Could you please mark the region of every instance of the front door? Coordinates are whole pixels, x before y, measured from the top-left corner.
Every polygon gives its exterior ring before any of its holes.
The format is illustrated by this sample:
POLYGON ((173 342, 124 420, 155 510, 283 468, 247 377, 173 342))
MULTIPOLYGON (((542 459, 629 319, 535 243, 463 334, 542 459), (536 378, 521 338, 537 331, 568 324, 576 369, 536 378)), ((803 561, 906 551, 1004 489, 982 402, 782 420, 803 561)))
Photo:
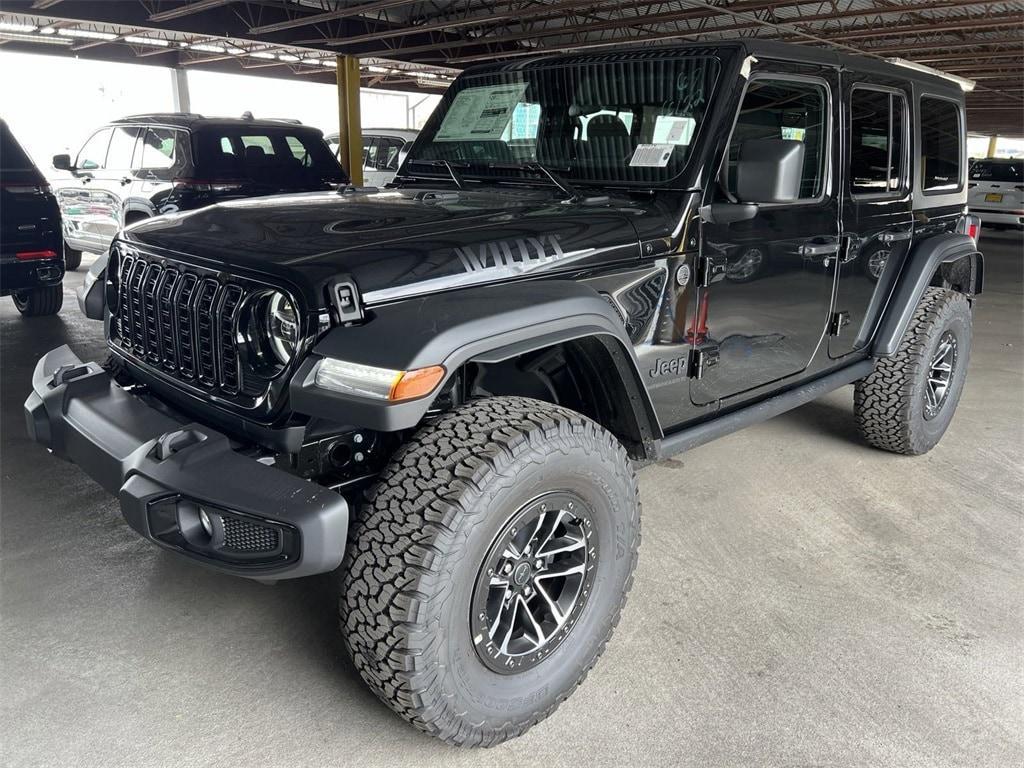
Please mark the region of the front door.
POLYGON ((767 62, 749 80, 730 142, 717 200, 735 200, 735 168, 745 142, 771 139, 803 142, 803 159, 798 198, 790 202, 761 204, 755 217, 740 222, 703 224, 702 258, 705 265, 713 258, 724 270, 724 277, 698 290, 698 321, 693 331, 694 346, 702 353, 699 377, 691 381, 691 400, 702 406, 799 374, 808 366, 822 342, 830 310, 833 286, 832 265, 839 249, 839 208, 833 173, 837 108, 834 96, 838 91, 838 72, 826 67, 767 62))
POLYGON ((909 123, 907 107, 909 96, 898 81, 848 72, 843 75, 844 103, 849 105, 845 118, 848 175, 842 182, 844 193, 842 220, 845 245, 839 265, 833 334, 829 338, 829 356, 838 358, 864 347, 873 334, 874 327, 881 315, 882 305, 909 250, 913 233, 913 220, 909 168, 909 123))

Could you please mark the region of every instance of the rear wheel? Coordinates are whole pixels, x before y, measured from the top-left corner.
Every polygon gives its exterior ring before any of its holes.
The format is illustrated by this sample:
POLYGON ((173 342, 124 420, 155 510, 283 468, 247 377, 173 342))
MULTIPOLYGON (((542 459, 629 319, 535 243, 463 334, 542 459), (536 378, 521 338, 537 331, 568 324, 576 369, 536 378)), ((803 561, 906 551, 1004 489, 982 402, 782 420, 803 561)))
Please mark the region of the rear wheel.
POLYGON ((584 678, 601 653, 618 619, 631 583, 640 537, 640 508, 632 463, 614 436, 578 413, 530 399, 499 397, 469 403, 421 430, 399 450, 352 527, 349 550, 341 570, 341 627, 356 668, 380 698, 411 724, 452 744, 490 746, 518 735, 553 712, 584 678))
POLYGON ((908 455, 923 454, 936 445, 951 421, 963 389, 970 355, 972 335, 972 320, 969 302, 962 293, 930 286, 926 291, 895 354, 878 362, 873 373, 855 385, 855 413, 861 433, 869 444, 882 449, 908 455))
POLYGON ((80 266, 82 261, 83 253, 81 250, 73 249, 65 243, 64 248, 64 253, 65 267, 66 271, 72 271, 77 270, 80 266))
POLYGON ((23 316, 43 316, 57 314, 62 307, 63 297, 63 287, 61 283, 53 286, 42 286, 17 292, 12 295, 16 307, 23 316))

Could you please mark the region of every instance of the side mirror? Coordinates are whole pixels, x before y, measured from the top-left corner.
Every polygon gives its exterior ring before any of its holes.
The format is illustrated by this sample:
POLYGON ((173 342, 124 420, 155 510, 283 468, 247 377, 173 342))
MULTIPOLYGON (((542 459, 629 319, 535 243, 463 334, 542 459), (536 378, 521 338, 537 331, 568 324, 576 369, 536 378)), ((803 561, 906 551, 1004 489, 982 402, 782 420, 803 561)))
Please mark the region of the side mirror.
POLYGON ((52 165, 54 169, 68 171, 72 170, 70 154, 57 154, 52 157, 52 165))
POLYGON ((753 203, 771 203, 790 202, 799 198, 803 171, 805 147, 802 141, 780 139, 757 139, 744 141, 741 145, 739 158, 736 168, 736 195, 741 201, 753 203))

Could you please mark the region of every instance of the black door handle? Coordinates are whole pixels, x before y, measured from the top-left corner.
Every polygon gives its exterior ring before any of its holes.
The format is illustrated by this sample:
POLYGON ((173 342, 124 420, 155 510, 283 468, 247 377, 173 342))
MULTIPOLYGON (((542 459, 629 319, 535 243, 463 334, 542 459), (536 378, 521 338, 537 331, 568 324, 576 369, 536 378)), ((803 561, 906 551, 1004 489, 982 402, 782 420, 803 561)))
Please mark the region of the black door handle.
POLYGON ((125 185, 130 184, 132 182, 132 178, 128 177, 124 177, 120 179, 120 184, 125 185))

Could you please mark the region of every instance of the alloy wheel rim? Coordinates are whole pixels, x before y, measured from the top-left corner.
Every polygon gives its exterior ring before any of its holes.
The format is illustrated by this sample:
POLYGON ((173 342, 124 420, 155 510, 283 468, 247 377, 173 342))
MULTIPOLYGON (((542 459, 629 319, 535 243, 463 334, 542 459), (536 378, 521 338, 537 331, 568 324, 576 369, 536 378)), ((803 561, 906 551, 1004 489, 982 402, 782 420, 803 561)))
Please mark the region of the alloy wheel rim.
POLYGON ((598 555, 598 550, 591 510, 579 497, 569 492, 553 492, 535 499, 516 512, 493 542, 478 573, 471 606, 471 628, 474 645, 481 660, 492 671, 509 674, 525 671, 537 665, 557 649, 575 626, 591 594, 598 555))
POLYGON ((883 270, 890 255, 890 250, 878 250, 871 254, 868 261, 868 270, 871 277, 877 280, 881 275, 883 270))
POLYGON ((952 332, 947 330, 941 337, 937 348, 930 361, 925 391, 925 408, 924 413, 925 419, 932 419, 938 414, 947 399, 956 367, 958 354, 957 341, 952 332))

